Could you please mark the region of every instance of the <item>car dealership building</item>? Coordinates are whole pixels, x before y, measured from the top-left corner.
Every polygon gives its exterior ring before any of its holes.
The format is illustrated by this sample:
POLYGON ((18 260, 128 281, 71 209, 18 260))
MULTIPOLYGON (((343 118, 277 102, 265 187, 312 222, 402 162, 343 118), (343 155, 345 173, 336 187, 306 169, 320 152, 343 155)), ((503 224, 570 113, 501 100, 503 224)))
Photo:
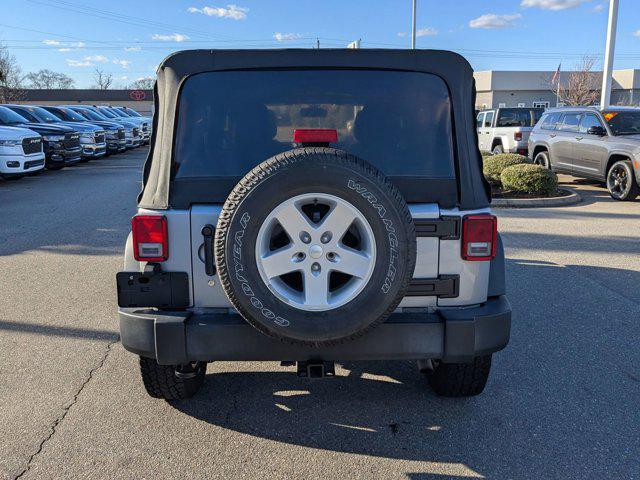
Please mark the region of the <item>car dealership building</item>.
MULTIPOLYGON (((555 71, 490 71, 479 71, 474 73, 477 93, 476 102, 476 109, 480 110, 488 108, 513 107, 556 107, 557 99, 551 81, 554 75, 555 71)), ((640 69, 628 69, 626 70, 614 70, 613 77, 611 100, 611 105, 640 106, 640 69)), ((602 78, 602 72, 593 72, 593 81, 599 90, 602 78)), ((571 72, 560 72, 560 79, 561 85, 565 85, 571 72)))

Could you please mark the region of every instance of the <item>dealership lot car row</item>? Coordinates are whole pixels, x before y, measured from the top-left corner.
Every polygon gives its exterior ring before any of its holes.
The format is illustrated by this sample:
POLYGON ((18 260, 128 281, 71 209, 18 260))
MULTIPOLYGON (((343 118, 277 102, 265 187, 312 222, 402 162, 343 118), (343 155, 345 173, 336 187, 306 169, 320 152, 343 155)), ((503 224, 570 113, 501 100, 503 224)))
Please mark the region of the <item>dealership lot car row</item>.
POLYGON ((123 107, 76 105, 44 106, 0 104, 0 176, 6 179, 17 179, 29 174, 33 174, 45 168, 55 170, 80 162, 113 154, 148 144, 151 136, 151 119, 143 116, 131 108, 123 107))

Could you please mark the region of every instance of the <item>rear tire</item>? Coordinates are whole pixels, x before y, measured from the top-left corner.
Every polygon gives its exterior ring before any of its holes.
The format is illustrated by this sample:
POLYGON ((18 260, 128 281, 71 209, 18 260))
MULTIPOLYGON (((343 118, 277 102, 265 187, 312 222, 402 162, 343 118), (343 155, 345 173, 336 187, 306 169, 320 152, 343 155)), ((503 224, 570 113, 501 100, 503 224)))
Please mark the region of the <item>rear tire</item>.
POLYGON ((613 164, 607 173, 607 179, 606 183, 608 191, 613 199, 621 201, 633 201, 640 193, 640 189, 636 181, 635 176, 631 162, 624 159, 613 164))
POLYGON ((548 152, 545 150, 537 153, 534 158, 533 160, 533 164, 541 166, 547 169, 551 169, 548 152))
POLYGON ((490 372, 491 362, 491 355, 475 357, 471 363, 435 363, 433 371, 427 372, 427 377, 430 385, 437 395, 445 397, 468 397, 480 394, 484 389, 490 372))
POLYGON ((181 367, 165 365, 159 365, 156 360, 144 357, 139 357, 140 370, 143 383, 147 392, 151 397, 169 400, 181 400, 190 398, 196 394, 203 385, 207 366, 206 362, 195 362, 180 371, 181 367))
POLYGON ((504 149, 502 144, 500 143, 493 147, 492 152, 493 155, 496 155, 504 153, 504 149))

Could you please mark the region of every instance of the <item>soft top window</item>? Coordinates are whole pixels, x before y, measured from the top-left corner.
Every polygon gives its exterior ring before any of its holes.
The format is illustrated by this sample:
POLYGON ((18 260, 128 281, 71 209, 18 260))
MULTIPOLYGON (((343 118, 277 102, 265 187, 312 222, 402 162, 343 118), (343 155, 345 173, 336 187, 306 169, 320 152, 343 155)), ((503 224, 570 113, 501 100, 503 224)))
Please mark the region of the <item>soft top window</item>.
POLYGON ((264 70, 260 71, 234 71, 196 74, 186 80, 180 94, 172 169, 172 178, 207 177, 241 177, 256 165, 276 154, 293 148, 293 133, 295 129, 311 128, 336 129, 339 139, 332 146, 358 155, 391 177, 455 178, 451 109, 448 90, 443 80, 432 74, 412 72, 360 70, 264 70))

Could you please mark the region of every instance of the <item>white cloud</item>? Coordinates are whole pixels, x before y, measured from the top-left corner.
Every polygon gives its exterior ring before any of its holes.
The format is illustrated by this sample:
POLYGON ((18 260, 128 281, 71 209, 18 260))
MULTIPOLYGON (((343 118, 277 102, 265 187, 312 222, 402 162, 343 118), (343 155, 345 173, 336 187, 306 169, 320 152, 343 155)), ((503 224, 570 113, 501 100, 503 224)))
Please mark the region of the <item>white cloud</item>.
POLYGON ((430 36, 434 36, 438 34, 437 30, 431 27, 429 27, 425 28, 417 29, 416 34, 417 37, 430 36))
POLYGON ((42 41, 43 44, 52 46, 56 46, 60 45, 60 42, 56 40, 48 39, 46 39, 42 41))
POLYGON ((112 61, 112 63, 119 65, 124 69, 128 69, 132 62, 128 60, 126 60, 114 58, 112 61))
POLYGON ((119 80, 128 80, 128 76, 124 75, 122 76, 121 77, 120 75, 119 80))
POLYGON ((80 60, 66 59, 66 62, 69 66, 74 67, 87 67, 95 65, 92 62, 84 60, 80 60))
POLYGON ((124 47, 124 51, 129 52, 136 52, 141 50, 141 47, 139 46, 132 46, 128 47, 124 47))
POLYGON ((85 47, 85 43, 83 42, 73 42, 69 44, 72 48, 81 49, 85 47))
POLYGON ((585 3, 591 0, 522 0, 520 5, 524 8, 537 8, 549 10, 563 10, 577 7, 584 3, 585 3))
POLYGON ((88 56, 85 56, 84 59, 86 61, 92 62, 105 63, 109 61, 109 60, 106 56, 102 55, 92 55, 88 56))
POLYGON ((407 32, 398 32, 397 35, 399 37, 405 37, 407 34, 407 32))
POLYGON ((155 34, 150 37, 154 40, 163 41, 167 41, 182 42, 191 38, 186 35, 177 33, 175 33, 170 35, 159 34, 155 34))
POLYGON ((632 34, 636 37, 640 37, 640 29, 636 31, 632 34))
POLYGON ((204 6, 203 8, 189 7, 188 10, 189 13, 195 13, 222 18, 227 18, 235 20, 243 20, 247 18, 246 14, 249 10, 248 8, 240 7, 230 3, 227 8, 219 7, 214 7, 204 6))
POLYGON ((71 48, 66 47, 64 48, 59 48, 58 51, 61 52, 68 52, 72 50, 71 48))
POLYGON ((273 36, 278 42, 289 41, 297 40, 298 39, 302 37, 302 35, 297 33, 284 33, 276 32, 273 36))
POLYGON ((599 5, 595 5, 591 10, 592 12, 597 13, 603 11, 605 7, 603 4, 597 4, 599 5))
POLYGON ((515 21, 523 17, 519 14, 508 14, 504 15, 492 14, 485 14, 475 19, 469 21, 469 27, 473 28, 490 29, 496 29, 507 28, 515 26, 515 21))

